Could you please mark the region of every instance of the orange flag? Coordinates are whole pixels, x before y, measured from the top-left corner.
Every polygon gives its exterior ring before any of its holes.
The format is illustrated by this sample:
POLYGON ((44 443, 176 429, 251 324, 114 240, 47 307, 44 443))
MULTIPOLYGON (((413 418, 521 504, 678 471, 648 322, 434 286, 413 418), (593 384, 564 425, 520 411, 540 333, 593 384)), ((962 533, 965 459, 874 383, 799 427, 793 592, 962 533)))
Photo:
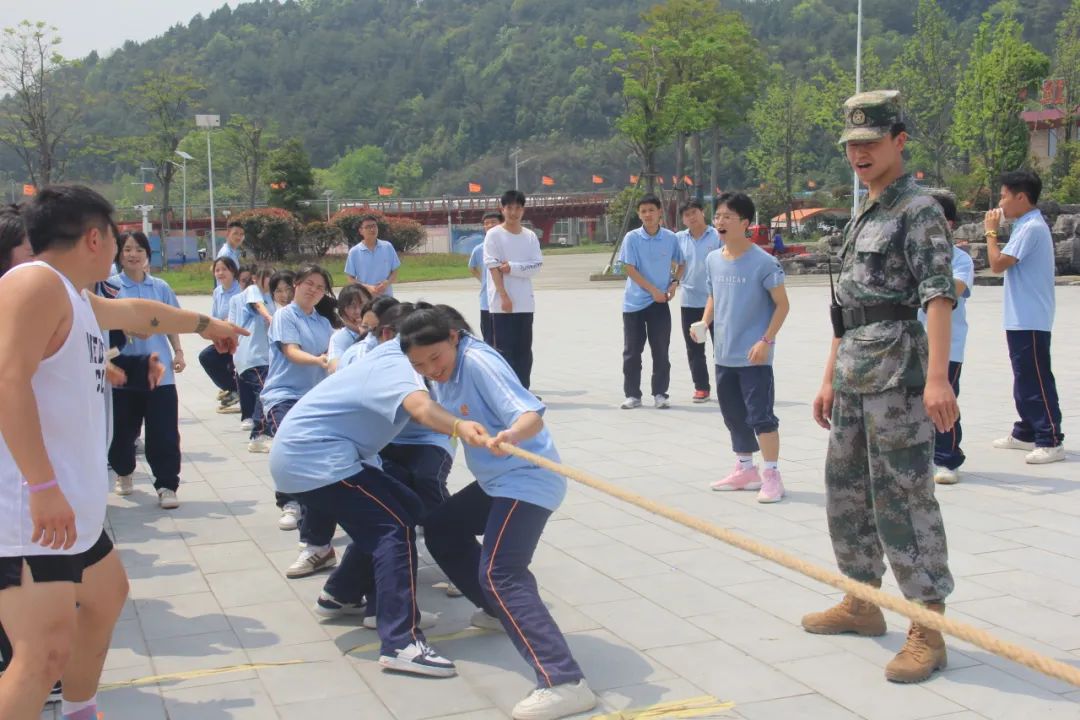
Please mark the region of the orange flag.
POLYGON ((31 184, 24 184, 23 187, 22 192, 24 196, 32 196, 36 194, 36 187, 31 184))
POLYGON ((547 186, 554 186, 555 182, 554 178, 544 175, 546 176, 542 176, 542 185, 547 186))
POLYGON ((477 183, 468 182, 468 191, 471 193, 477 193, 482 192, 482 186, 477 183))
POLYGON ((389 187, 379 186, 377 187, 378 195, 385 197, 394 195, 394 189, 389 187))
POLYGON ((144 183, 144 192, 149 193, 153 192, 154 188, 155 187, 153 183, 144 183))
POLYGON ((639 176, 637 175, 632 175, 634 174, 630 175, 630 183, 633 184, 637 184, 639 180, 639 176))
POLYGON ((683 180, 684 183, 688 185, 694 185, 693 179, 688 176, 689 175, 684 175, 683 180))
POLYGON ((605 182, 603 177, 602 177, 598 175, 594 175, 593 174, 592 179, 593 184, 602 184, 605 182))

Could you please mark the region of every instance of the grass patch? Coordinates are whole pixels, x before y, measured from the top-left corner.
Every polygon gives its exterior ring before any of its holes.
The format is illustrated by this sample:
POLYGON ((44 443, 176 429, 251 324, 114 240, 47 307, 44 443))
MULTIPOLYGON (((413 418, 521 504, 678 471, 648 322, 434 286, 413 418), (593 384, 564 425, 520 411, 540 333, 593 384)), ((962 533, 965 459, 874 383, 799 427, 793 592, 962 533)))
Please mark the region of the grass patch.
POLYGON ((610 244, 594 243, 567 247, 549 246, 542 249, 543 255, 595 254, 610 254, 613 250, 614 246, 610 244))
MULTIPOLYGON (((428 253, 430 254, 402 255, 398 283, 466 278, 471 277, 467 265, 467 256, 455 254, 428 253)), ((177 295, 187 295, 210 294, 215 286, 210 263, 187 264, 179 269, 154 274, 169 284, 177 295)), ((345 284, 344 258, 328 257, 319 259, 318 264, 330 272, 337 288, 345 284)), ((297 268, 310 261, 300 259, 274 264, 278 268, 297 268)))

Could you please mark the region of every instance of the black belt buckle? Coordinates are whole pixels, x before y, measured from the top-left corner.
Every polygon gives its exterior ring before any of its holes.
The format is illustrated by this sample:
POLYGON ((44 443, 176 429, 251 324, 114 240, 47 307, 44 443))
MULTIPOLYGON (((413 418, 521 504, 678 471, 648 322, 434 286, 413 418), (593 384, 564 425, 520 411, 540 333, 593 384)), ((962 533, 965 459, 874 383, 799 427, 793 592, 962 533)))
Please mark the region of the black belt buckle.
POLYGON ((849 329, 864 326, 867 322, 866 310, 862 307, 852 307, 850 308, 843 308, 843 318, 845 328, 849 329))

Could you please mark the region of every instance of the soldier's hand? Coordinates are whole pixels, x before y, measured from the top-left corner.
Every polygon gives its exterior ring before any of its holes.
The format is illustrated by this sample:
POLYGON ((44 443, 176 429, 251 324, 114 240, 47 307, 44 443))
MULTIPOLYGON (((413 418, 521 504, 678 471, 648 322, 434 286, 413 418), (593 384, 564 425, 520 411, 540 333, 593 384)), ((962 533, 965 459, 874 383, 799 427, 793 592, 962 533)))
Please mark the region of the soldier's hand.
POLYGON ((931 420, 938 431, 943 433, 949 431, 959 418, 959 410, 955 394, 950 384, 944 380, 928 380, 924 390, 924 405, 931 420))
POLYGON ((834 391, 830 382, 823 383, 813 403, 813 418, 818 425, 825 429, 831 429, 831 416, 834 399, 834 391))

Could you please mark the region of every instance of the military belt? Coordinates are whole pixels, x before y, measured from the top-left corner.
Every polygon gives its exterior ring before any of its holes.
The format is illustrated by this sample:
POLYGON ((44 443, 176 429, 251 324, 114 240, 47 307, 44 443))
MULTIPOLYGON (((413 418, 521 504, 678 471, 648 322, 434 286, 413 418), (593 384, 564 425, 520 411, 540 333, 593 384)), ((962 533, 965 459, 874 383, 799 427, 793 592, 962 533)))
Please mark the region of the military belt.
POLYGON ((917 309, 908 306, 897 304, 881 304, 863 307, 842 308, 842 313, 844 328, 848 330, 875 322, 916 320, 917 316, 917 309))

